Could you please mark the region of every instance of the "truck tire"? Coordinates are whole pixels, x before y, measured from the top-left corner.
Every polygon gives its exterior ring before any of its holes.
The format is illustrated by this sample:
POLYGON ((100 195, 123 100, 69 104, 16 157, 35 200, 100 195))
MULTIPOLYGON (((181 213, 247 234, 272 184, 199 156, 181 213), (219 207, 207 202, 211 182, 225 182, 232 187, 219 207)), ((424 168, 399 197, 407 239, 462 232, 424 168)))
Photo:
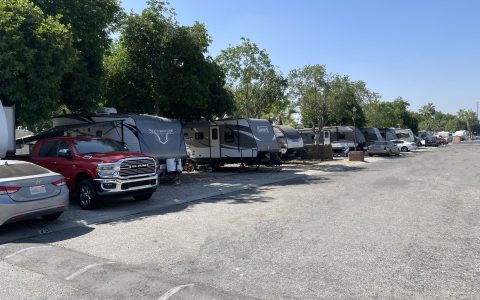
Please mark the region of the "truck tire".
POLYGON ((153 193, 154 192, 150 192, 148 193, 136 195, 134 197, 135 200, 139 201, 143 201, 148 200, 152 197, 153 193))
POLYGON ((41 216, 43 220, 48 221, 53 221, 59 218, 60 216, 63 212, 57 212, 55 213, 49 214, 41 216))
POLYGON ((91 179, 85 179, 80 181, 77 185, 76 189, 77 199, 81 208, 86 210, 90 210, 97 209, 100 205, 100 200, 98 196, 94 185, 91 179))

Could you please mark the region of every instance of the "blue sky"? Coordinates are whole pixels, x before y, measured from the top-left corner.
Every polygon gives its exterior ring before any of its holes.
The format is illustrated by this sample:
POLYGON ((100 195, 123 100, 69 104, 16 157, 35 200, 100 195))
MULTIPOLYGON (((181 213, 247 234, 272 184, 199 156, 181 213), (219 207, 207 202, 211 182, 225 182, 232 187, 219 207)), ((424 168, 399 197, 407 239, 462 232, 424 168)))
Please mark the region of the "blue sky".
MULTIPOLYGON (((455 113, 462 108, 476 111, 476 102, 480 100, 480 9, 480 1, 470 0, 451 1, 377 0, 302 0, 296 1, 252 0, 171 0, 171 5, 176 11, 178 21, 184 25, 191 25, 195 21, 204 22, 213 40, 209 50, 214 57, 230 45, 238 45, 242 36, 247 37, 269 53, 272 61, 286 76, 291 69, 300 68, 308 64, 324 64, 329 72, 349 76, 354 80, 365 81, 369 89, 380 94, 384 100, 392 100, 400 95, 411 103, 410 110, 416 110, 428 102, 433 102, 441 112, 455 113)), ((145 0, 121 0, 126 11, 140 12, 147 5, 145 0)))

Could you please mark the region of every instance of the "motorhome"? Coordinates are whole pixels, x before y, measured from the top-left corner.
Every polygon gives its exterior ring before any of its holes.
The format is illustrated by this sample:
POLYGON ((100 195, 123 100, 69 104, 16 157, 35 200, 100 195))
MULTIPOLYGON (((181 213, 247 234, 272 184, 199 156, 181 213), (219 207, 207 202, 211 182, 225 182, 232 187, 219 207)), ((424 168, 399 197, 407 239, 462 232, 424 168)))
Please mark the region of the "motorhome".
POLYGON ((224 120, 206 121, 192 122, 184 124, 183 129, 186 143, 189 149, 190 158, 196 166, 205 165, 215 168, 228 163, 237 163, 251 165, 262 165, 271 166, 280 164, 281 162, 277 154, 280 150, 272 125, 267 120, 257 119, 226 119, 224 120))
POLYGON ((166 175, 175 179, 182 171, 182 161, 187 158, 186 146, 180 121, 166 118, 143 114, 118 114, 115 109, 109 108, 105 108, 94 114, 66 115, 54 117, 53 122, 54 128, 66 128, 73 129, 77 126, 76 131, 82 133, 100 137, 106 137, 123 143, 130 151, 134 152, 147 154, 155 157, 159 163, 160 169, 160 175, 166 175))
POLYGON ((415 142, 415 136, 412 130, 407 128, 408 129, 399 129, 395 128, 394 131, 397 137, 397 139, 402 140, 409 142, 415 142))
POLYGON ((273 129, 281 148, 281 152, 282 159, 293 158, 301 156, 303 151, 304 145, 301 135, 292 127, 287 125, 274 125, 273 129))
POLYGON ((372 127, 368 128, 360 128, 360 130, 363 134, 366 140, 367 146, 375 142, 376 141, 383 141, 383 139, 378 128, 375 128, 372 127))

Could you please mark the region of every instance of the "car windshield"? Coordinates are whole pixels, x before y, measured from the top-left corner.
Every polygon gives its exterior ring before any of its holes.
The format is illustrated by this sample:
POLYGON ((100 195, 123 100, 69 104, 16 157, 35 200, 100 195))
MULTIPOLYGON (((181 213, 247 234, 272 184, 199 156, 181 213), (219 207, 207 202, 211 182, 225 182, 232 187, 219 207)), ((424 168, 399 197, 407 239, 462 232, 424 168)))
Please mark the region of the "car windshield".
POLYGON ((119 143, 115 141, 107 139, 92 139, 88 140, 76 140, 72 142, 77 152, 81 155, 93 153, 98 153, 117 152, 126 151, 126 148, 119 143))

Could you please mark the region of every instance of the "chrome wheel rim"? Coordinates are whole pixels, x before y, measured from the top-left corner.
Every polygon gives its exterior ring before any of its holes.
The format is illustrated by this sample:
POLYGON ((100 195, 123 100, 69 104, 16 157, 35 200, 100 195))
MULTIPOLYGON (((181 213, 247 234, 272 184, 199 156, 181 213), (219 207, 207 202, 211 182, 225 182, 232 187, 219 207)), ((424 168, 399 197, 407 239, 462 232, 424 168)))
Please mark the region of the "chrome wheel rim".
POLYGON ((91 204, 92 200, 92 191, 90 187, 85 185, 80 188, 80 196, 79 194, 81 204, 85 206, 89 206, 91 204))

